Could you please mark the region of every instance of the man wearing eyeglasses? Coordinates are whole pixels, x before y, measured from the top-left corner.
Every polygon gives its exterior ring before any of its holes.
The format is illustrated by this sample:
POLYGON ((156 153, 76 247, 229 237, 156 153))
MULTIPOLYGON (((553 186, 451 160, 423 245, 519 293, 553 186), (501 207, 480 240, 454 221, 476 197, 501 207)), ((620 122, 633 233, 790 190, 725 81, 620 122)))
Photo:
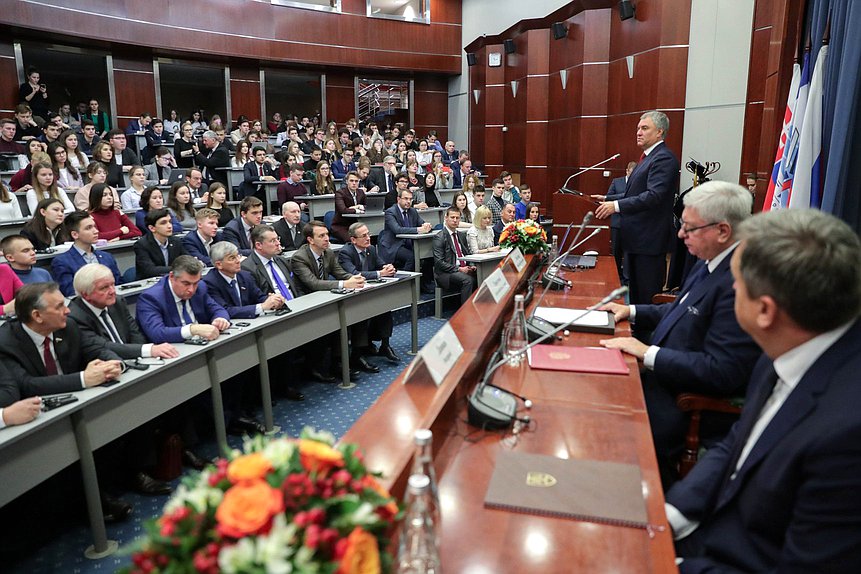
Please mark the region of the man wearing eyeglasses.
MULTIPOLYGON (((700 260, 693 268, 674 303, 659 305, 633 305, 607 304, 601 309, 613 312, 617 322, 628 318, 639 330, 652 331, 650 346, 632 337, 620 337, 600 341, 606 347, 619 349, 638 358, 643 364, 641 375, 643 390, 664 486, 669 487, 676 479, 676 466, 683 447, 688 418, 675 404, 676 395, 687 392, 717 397, 743 397, 753 367, 761 352, 755 342, 740 328, 734 312, 735 295, 730 267, 731 256, 737 245, 736 227, 750 215, 752 202, 750 192, 738 185, 719 180, 699 185, 686 195, 679 234, 692 254, 700 260)), ((730 428, 727 420, 707 420, 703 419, 701 431, 711 426, 710 438, 721 438, 730 428)))

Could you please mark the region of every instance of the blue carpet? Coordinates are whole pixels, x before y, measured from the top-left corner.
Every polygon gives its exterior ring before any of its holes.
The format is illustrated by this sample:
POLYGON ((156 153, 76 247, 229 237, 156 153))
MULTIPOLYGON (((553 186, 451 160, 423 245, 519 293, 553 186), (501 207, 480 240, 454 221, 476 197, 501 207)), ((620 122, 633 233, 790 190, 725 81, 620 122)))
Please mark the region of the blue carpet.
MULTIPOLYGON (((83 555, 84 549, 92 543, 83 508, 82 493, 79 486, 63 483, 76 481, 77 467, 73 466, 56 477, 47 481, 0 510, 0 524, 5 528, 0 534, 0 569, 7 574, 38 574, 49 573, 78 574, 111 572, 130 563, 129 556, 115 555, 99 560, 88 560, 83 555)), ((336 385, 290 380, 306 396, 301 403, 278 398, 274 411, 275 424, 281 426, 281 432, 296 437, 304 426, 312 426, 320 430, 328 430, 339 438, 345 433, 410 361, 410 323, 395 324, 391 344, 402 359, 399 364, 393 364, 383 358, 372 357, 368 360, 380 368, 379 374, 362 373, 356 381, 357 386, 347 390, 338 389, 336 385)), ((135 506, 133 517, 123 524, 108 525, 108 538, 117 541, 122 547, 142 535, 144 521, 160 514, 168 496, 147 497, 128 492, 120 492, 121 497, 135 506)), ((420 318, 418 325, 419 347, 423 346, 445 322, 431 318, 420 318)), ((217 455, 217 445, 210 440, 195 449, 201 454, 210 457, 217 455)), ((429 303, 422 304, 420 316, 433 315, 433 295, 429 303)), ((230 445, 239 449, 242 439, 229 436, 230 445)), ((396 313, 395 321, 408 319, 408 310, 405 318, 402 312, 396 313)), ((262 421, 262 413, 258 411, 257 416, 262 421)))

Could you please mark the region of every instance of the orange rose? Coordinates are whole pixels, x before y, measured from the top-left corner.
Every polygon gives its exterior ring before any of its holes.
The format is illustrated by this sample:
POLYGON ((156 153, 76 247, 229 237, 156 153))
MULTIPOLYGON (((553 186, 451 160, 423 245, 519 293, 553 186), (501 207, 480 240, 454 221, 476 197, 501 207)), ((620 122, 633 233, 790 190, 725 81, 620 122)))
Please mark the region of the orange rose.
POLYGON ((347 546, 336 574, 379 574, 381 570, 379 551, 375 537, 357 526, 347 538, 347 546))
POLYGON ((391 495, 372 475, 366 475, 362 480, 362 486, 366 487, 374 491, 386 499, 390 499, 388 503, 385 504, 383 508, 393 516, 397 514, 398 510, 397 504, 392 499, 391 495))
POLYGON ((230 462, 227 471, 227 477, 234 484, 243 480, 262 479, 272 470, 271 463, 260 453, 253 453, 247 455, 241 456, 230 462))
POLYGON ((216 512, 216 519, 219 531, 222 535, 234 538, 239 538, 268 530, 272 517, 284 510, 283 494, 280 490, 272 488, 265 480, 258 478, 243 481, 233 486, 225 492, 224 498, 216 512))
POLYGON ((536 235, 539 231, 539 229, 533 226, 525 226, 524 231, 529 235, 536 235))
POLYGON ((499 243, 501 243, 507 240, 509 236, 509 233, 507 229, 505 229, 500 233, 499 243))
POLYGON ((336 467, 342 467, 344 463, 342 454, 338 451, 330 446, 323 443, 311 440, 301 439, 299 443, 301 462, 304 468, 310 472, 325 473, 336 467))

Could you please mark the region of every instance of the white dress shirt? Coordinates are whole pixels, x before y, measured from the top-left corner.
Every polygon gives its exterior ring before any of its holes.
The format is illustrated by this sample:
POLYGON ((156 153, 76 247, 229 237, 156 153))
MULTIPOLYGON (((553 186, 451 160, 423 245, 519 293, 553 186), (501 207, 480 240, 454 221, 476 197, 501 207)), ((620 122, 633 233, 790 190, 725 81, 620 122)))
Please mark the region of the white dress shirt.
MULTIPOLYGON (((97 320, 101 322, 101 312, 106 309, 101 309, 96 307, 82 297, 81 296, 81 301, 93 312, 97 319, 97 320)), ((146 344, 142 344, 141 353, 141 357, 148 358, 152 357, 151 351, 153 346, 150 342, 146 344)), ((119 334, 119 332, 109 313, 106 314, 106 319, 116 333, 119 334)), ((127 344, 129 343, 124 341, 123 344, 127 344)))

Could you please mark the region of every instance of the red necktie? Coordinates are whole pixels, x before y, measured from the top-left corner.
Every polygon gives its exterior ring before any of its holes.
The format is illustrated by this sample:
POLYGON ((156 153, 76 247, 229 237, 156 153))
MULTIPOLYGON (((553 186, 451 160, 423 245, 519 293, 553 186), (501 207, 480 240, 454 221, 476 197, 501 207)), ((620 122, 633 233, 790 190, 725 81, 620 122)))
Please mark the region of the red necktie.
POLYGON ((261 163, 258 167, 259 171, 259 175, 261 179, 264 177, 264 172, 262 164, 261 163))
POLYGON ((646 157, 646 153, 644 151, 641 155, 639 160, 638 163, 642 162, 646 157))
POLYGON ((50 348, 51 342, 50 337, 45 337, 43 344, 43 359, 44 359, 46 375, 58 375, 58 369, 50 348))
POLYGON ((458 259, 458 264, 463 265, 462 257, 463 257, 462 251, 457 237, 456 232, 452 232, 451 236, 453 241, 458 259))

